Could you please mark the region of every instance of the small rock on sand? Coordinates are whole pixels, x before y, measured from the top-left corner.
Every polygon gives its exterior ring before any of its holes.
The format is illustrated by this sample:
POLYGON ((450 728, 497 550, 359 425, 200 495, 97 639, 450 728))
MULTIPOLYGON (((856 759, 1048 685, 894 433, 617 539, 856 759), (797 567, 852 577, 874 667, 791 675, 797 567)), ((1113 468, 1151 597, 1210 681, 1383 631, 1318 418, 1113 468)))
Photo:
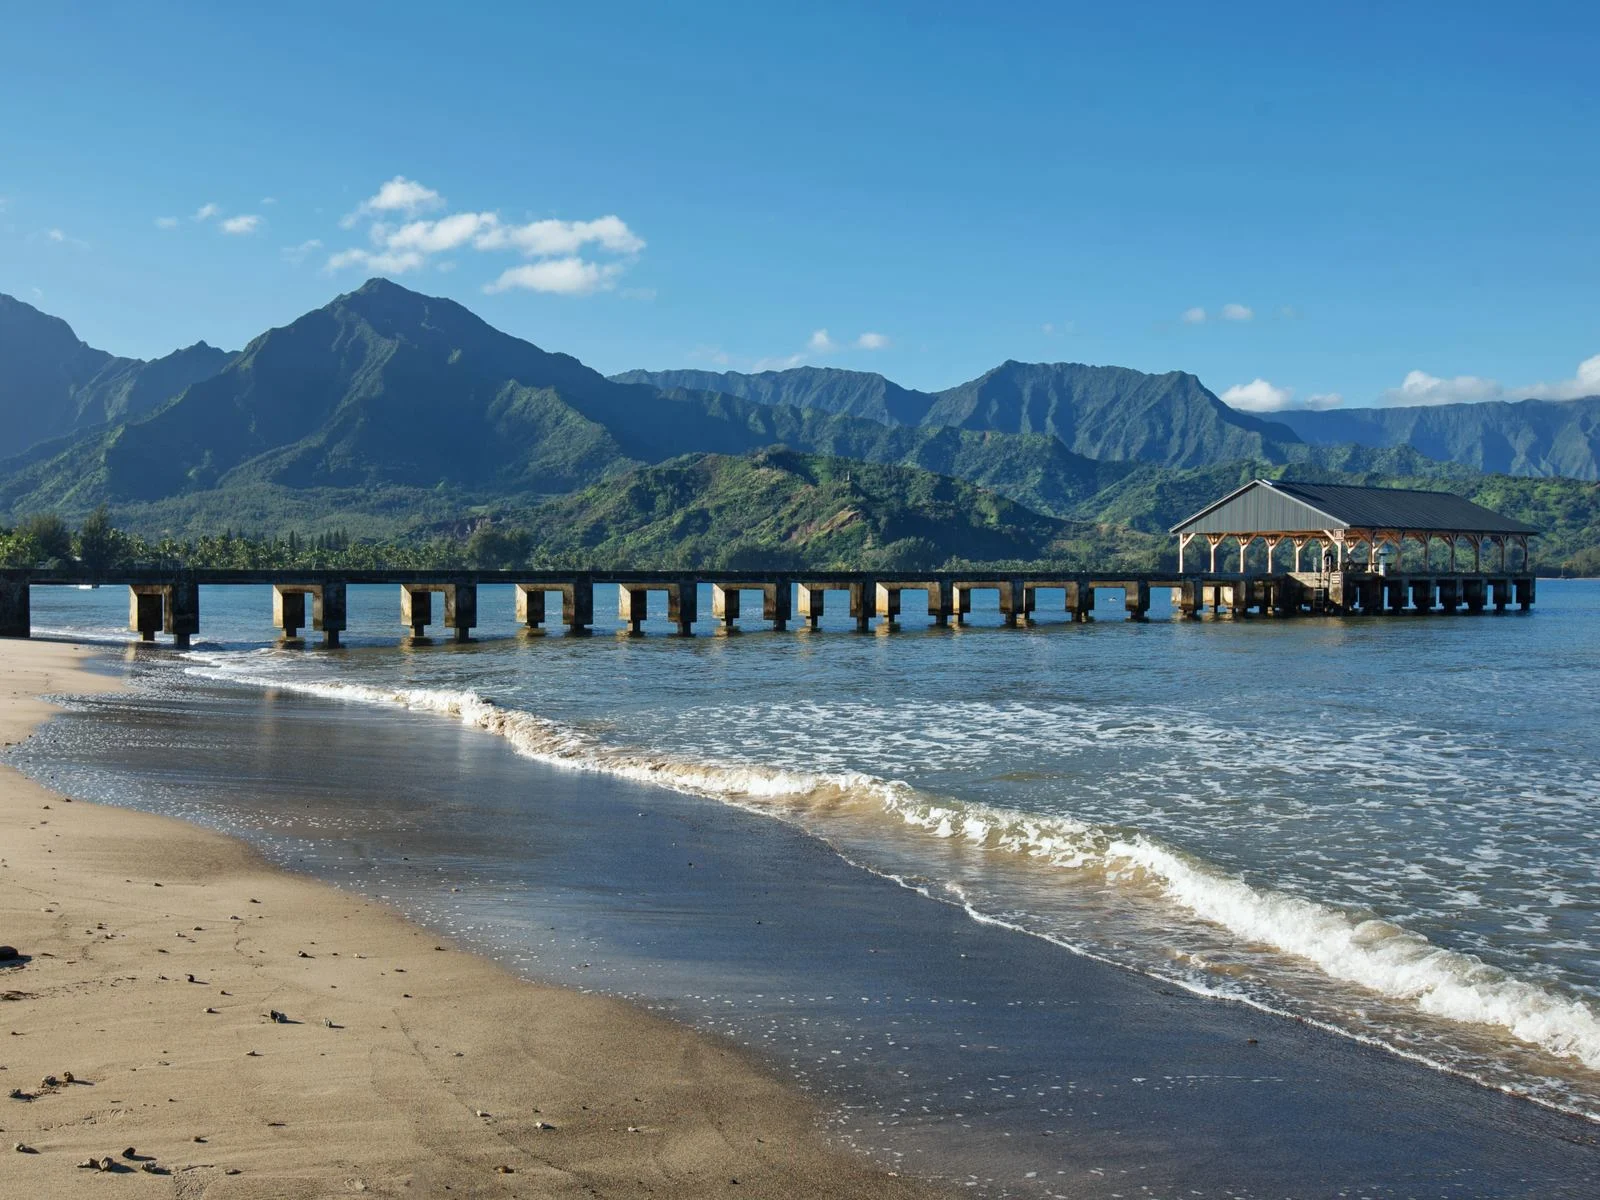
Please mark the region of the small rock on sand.
POLYGON ((18 951, 15 947, 8 945, 0 945, 0 962, 13 961, 21 957, 18 951))

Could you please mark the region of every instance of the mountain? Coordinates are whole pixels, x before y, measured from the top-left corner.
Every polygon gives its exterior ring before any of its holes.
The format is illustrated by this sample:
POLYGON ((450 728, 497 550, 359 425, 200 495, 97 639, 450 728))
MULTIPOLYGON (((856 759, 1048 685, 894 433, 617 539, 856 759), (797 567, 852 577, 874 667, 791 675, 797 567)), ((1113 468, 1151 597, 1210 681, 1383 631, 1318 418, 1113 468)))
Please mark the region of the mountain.
MULTIPOLYGON (((707 567, 730 569, 845 568, 929 570, 947 562, 1054 561, 1069 564, 1108 563, 1119 548, 1098 544, 1096 527, 1042 516, 972 484, 921 470, 771 449, 740 457, 698 454, 635 470, 570 496, 554 499, 519 517, 533 544, 535 562, 610 563, 638 568, 707 567)), ((1139 550, 1149 548, 1134 534, 1139 550)))
POLYGON ((630 371, 615 379, 660 387, 718 391, 767 405, 778 404, 868 418, 885 424, 948 427, 984 432, 1052 436, 1077 455, 1096 460, 1146 462, 1182 467, 1253 457, 1282 463, 1292 457, 1301 438, 1288 426, 1241 413, 1224 404, 1192 375, 1180 372, 1152 375, 1125 368, 1066 363, 1030 364, 1009 361, 973 380, 937 393, 913 392, 875 374, 808 367, 751 375, 694 371, 630 371))
POLYGON ((761 404, 802 408, 869 420, 892 426, 923 424, 936 399, 935 395, 906 389, 879 374, 819 367, 798 367, 793 369, 752 374, 690 370, 649 371, 635 370, 611 377, 618 381, 652 386, 667 390, 676 389, 722 393, 761 404))
POLYGON ((6 433, 0 456, 22 452, 38 443, 99 424, 144 414, 196 382, 217 374, 234 356, 201 342, 151 362, 114 356, 84 344, 67 323, 12 297, 0 294, 0 417, 6 433))
POLYGON ((1482 471, 1529 476, 1559 475, 1586 480, 1600 480, 1600 395, 1567 401, 1533 400, 1280 413, 1276 417, 1309 443, 1357 442, 1378 447, 1408 445, 1431 458, 1461 463, 1482 471))
POLYGON ((565 493, 623 470, 688 453, 738 454, 776 444, 871 461, 909 465, 971 478, 1048 512, 1062 512, 1119 475, 1119 467, 1078 457, 1052 438, 882 424, 848 416, 753 402, 718 392, 668 390, 610 381, 569 356, 550 352, 494 329, 453 301, 425 297, 383 280, 375 280, 286 326, 263 333, 220 371, 153 413, 45 444, 0 465, 0 509, 84 511, 98 502, 147 505, 190 496, 190 520, 228 511, 230 500, 250 492, 249 510, 267 512, 295 489, 352 489, 393 498, 395 489, 445 489, 469 498, 565 493))

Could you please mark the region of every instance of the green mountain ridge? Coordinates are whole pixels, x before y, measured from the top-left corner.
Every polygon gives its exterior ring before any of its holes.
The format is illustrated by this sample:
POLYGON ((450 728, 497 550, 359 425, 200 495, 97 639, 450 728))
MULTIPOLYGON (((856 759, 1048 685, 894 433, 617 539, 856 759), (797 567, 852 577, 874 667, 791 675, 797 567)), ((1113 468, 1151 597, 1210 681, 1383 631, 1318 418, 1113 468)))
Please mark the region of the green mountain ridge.
POLYGON ((1530 476, 1564 476, 1588 480, 1600 480, 1600 395, 1568 400, 1524 400, 1283 413, 1278 418, 1307 441, 1319 444, 1354 442, 1376 447, 1408 445, 1432 458, 1467 465, 1486 472, 1530 476))
POLYGON ((1144 461, 1179 467, 1250 457, 1288 462, 1301 440, 1289 427, 1230 409, 1191 374, 1180 372, 1152 375, 1125 368, 1069 363, 1026 364, 1009 360, 976 379, 937 393, 913 392, 875 374, 809 366, 752 375, 698 371, 630 371, 612 378, 630 383, 721 392, 768 405, 781 405, 863 417, 887 424, 1054 437, 1075 454, 1099 461, 1144 461))
POLYGON ((37 444, 105 423, 136 417, 150 411, 191 385, 222 370, 235 356, 201 342, 151 361, 118 357, 84 344, 66 322, 9 296, 0 293, 0 416, 6 432, 0 456, 24 452, 37 444))

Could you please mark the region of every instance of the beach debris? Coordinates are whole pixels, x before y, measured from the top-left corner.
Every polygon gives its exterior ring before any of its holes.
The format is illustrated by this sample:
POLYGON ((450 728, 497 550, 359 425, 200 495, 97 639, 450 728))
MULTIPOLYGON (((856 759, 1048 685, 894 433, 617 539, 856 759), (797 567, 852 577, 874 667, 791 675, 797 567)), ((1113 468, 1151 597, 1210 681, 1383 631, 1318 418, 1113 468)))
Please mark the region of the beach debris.
POLYGON ((224 1173, 225 1175, 234 1176, 238 1175, 242 1173, 239 1168, 227 1168, 224 1173))
POLYGON ((297 957, 304 959, 312 958, 313 956, 303 950, 299 950, 297 953, 297 957))
POLYGON ((122 1151, 122 1155, 125 1159, 134 1160, 138 1158, 137 1152, 134 1147, 130 1146, 122 1151))
POLYGON ((535 1129, 542 1131, 554 1131, 558 1127, 548 1122, 540 1121, 535 1124, 535 1129))
POLYGON ((40 1086, 42 1089, 57 1088, 60 1084, 58 1077, 52 1074, 48 1074, 42 1078, 40 1086))
POLYGON ((496 1167, 496 1173, 504 1175, 507 1175, 516 1173, 514 1168, 509 1165, 502 1164, 496 1167))
POLYGON ((247 1057, 258 1057, 261 1055, 256 1051, 252 1050, 245 1053, 247 1057))
POLYGON ((14 961, 22 957, 14 946, 6 945, 0 945, 0 962, 14 961))
POLYGON ((248 902, 252 904, 261 904, 262 902, 258 899, 254 898, 250 898, 248 902))
POLYGON ((331 1018, 325 1017, 323 1021, 324 1027, 330 1029, 339 1029, 343 1027, 336 1024, 331 1018))
POLYGON ((204 1009, 205 1014, 209 1015, 213 1015, 217 1014, 217 1010, 213 1007, 209 1006, 204 1009))
POLYGON ((206 1144, 207 1140, 204 1136, 197 1135, 192 1138, 194 1143, 201 1144, 206 1144))
POLYGON ((19 1088, 13 1088, 10 1092, 8 1098, 13 1100, 30 1101, 34 1098, 32 1094, 25 1091, 19 1088))
POLYGON ((98 1169, 98 1165, 97 1161, 91 1158, 79 1162, 76 1165, 78 1169, 98 1169))
POLYGON ((140 1170, 145 1173, 155 1175, 165 1175, 170 1173, 167 1169, 160 1166, 152 1159, 148 1159, 140 1163, 140 1170))
POLYGON ((288 1023, 289 1018, 282 1012, 275 1009, 269 1010, 268 1018, 271 1022, 279 1024, 288 1023))
POLYGON ((20 1141, 15 1143, 13 1148, 15 1153, 30 1154, 35 1154, 39 1152, 35 1149, 20 1141))
POLYGON ((63 1071, 61 1078, 62 1082, 66 1084, 73 1084, 77 1082, 76 1078, 73 1072, 69 1071, 63 1071))

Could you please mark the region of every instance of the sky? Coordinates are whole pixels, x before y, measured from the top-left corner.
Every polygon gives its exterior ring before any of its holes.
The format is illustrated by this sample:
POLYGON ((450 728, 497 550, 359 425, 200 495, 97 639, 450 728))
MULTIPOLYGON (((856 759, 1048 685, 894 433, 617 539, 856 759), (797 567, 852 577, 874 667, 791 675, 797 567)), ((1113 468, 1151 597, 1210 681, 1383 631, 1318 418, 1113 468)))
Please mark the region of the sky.
POLYGON ((233 349, 376 275, 463 303, 497 327, 610 373, 634 367, 757 370, 804 363, 879 371, 911 388, 948 388, 1011 358, 1190 371, 1235 406, 1257 410, 1600 394, 1600 6, 1589 4, 1030 4, 438 4, 109 5, 60 2, 0 5, 0 290, 67 320, 87 343, 120 354, 149 358, 201 339, 233 349))

